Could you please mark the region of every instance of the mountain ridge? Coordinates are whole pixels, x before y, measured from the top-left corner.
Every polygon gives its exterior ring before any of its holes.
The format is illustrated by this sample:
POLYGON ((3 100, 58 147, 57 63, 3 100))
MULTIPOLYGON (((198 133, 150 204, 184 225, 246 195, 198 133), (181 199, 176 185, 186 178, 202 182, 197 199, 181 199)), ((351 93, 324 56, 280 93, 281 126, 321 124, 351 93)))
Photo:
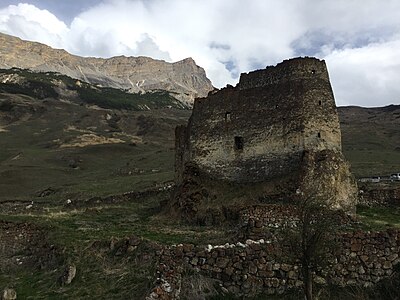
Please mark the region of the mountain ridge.
POLYGON ((135 57, 117 56, 109 58, 83 57, 71 54, 63 49, 55 49, 43 44, 36 42, 25 41, 17 37, 11 36, 0 32, 0 68, 8 69, 13 67, 43 72, 55 72, 96 85, 121 89, 125 90, 131 93, 141 93, 151 91, 165 90, 182 102, 191 104, 196 97, 205 97, 213 88, 211 82, 207 77, 204 69, 198 66, 192 58, 188 58, 172 63, 143 56, 135 57))

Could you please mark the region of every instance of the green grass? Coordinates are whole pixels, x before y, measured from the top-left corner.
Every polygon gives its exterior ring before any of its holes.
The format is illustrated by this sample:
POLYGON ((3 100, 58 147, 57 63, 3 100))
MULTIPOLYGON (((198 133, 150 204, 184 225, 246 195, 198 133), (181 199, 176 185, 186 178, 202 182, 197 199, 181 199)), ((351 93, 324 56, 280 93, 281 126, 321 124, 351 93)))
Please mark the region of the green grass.
POLYGON ((376 108, 340 107, 338 110, 341 123, 343 150, 344 154, 351 164, 353 173, 358 177, 375 176, 387 176, 392 173, 399 171, 400 161, 400 131, 398 130, 400 123, 400 106, 387 106, 389 107, 376 108))
POLYGON ((388 149, 383 146, 378 149, 358 149, 350 150, 344 149, 344 153, 347 159, 351 162, 352 170, 357 177, 379 176, 388 176, 392 173, 399 169, 400 161, 400 151, 386 150, 382 149, 388 149))
POLYGON ((94 104, 104 108, 136 110, 142 110, 157 109, 157 108, 170 106, 176 108, 185 108, 184 106, 167 92, 163 91, 140 94, 131 94, 123 92, 123 91, 111 88, 94 88, 90 86, 84 86, 77 89, 81 100, 87 103, 94 104))
MULTIPOLYGON (((50 188, 57 191, 56 198, 61 201, 71 197, 83 199, 94 196, 101 196, 150 188, 160 183, 173 179, 174 166, 173 131, 176 124, 180 124, 188 112, 172 109, 148 112, 117 112, 119 120, 116 124, 121 128, 121 132, 114 134, 105 119, 105 114, 111 112, 82 107, 77 105, 61 103, 54 100, 45 105, 45 115, 32 115, 26 120, 9 125, 6 132, 0 132, 0 200, 29 200, 41 191, 50 188), (100 137, 121 139, 122 143, 92 145, 81 147, 60 147, 82 136, 86 131, 100 137), (137 136, 144 125, 138 121, 143 118, 152 126, 150 131, 137 136), (74 161, 78 168, 72 168, 69 161, 74 161), (73 125, 75 130, 65 130, 73 125), (130 141, 136 139, 135 145, 130 141)), ((20 97, 7 97, 19 105, 20 97)))
MULTIPOLYGON (((106 195, 154 187, 158 183, 168 181, 173 178, 173 163, 171 151, 166 149, 162 153, 158 153, 158 148, 153 145, 141 145, 134 147, 124 144, 101 145, 84 148, 62 150, 44 149, 35 147, 23 149, 20 158, 15 160, 9 159, 2 164, 0 175, 1 180, 0 187, 4 192, 0 198, 28 198, 33 197, 39 191, 50 187, 60 191, 58 197, 64 194, 66 198, 70 194, 78 193, 85 197, 106 195), (68 166, 69 157, 79 159, 79 169, 74 169, 68 166), (141 173, 123 174, 124 169, 139 169, 141 173)), ((3 157, 16 155, 21 152, 9 149, 5 153, 1 151, 3 157)))
POLYGON ((120 258, 112 256, 109 252, 90 250, 92 251, 70 253, 70 258, 77 267, 77 275, 70 285, 63 287, 57 282, 62 270, 58 269, 27 271, 18 272, 12 276, 4 274, 0 275, 0 284, 6 284, 12 282, 18 294, 18 299, 126 299, 142 299, 152 287, 155 271, 155 260, 151 257, 146 262, 135 256, 143 255, 147 249, 137 249, 135 253, 120 258))
POLYGON ((225 240, 226 236, 223 231, 217 231, 212 228, 203 228, 182 226, 177 222, 158 214, 160 201, 169 197, 169 192, 161 192, 156 195, 145 196, 115 204, 98 204, 73 208, 55 205, 51 203, 39 203, 40 209, 30 211, 24 210, 14 213, 0 214, 0 221, 5 221, 17 224, 30 224, 44 233, 43 237, 49 245, 55 245, 62 261, 58 266, 39 269, 31 268, 16 269, 9 273, 0 275, 0 286, 12 286, 17 290, 19 299, 91 299, 95 298, 128 299, 142 299, 147 292, 151 289, 156 275, 155 271, 156 261, 154 255, 155 251, 151 243, 173 244, 187 242, 199 244, 215 240, 225 240), (132 252, 118 255, 116 250, 109 249, 111 239, 116 239, 122 242, 116 245, 123 245, 124 238, 135 235, 145 239, 137 249, 132 252), (72 284, 62 288, 57 282, 63 267, 67 262, 77 265, 77 275, 72 284))
POLYGON ((360 220, 364 225, 366 229, 375 230, 384 230, 390 228, 400 228, 400 208, 396 207, 365 207, 361 206, 357 208, 357 215, 359 216, 360 220))
POLYGON ((151 188, 158 184, 173 179, 174 165, 174 127, 185 122, 191 112, 179 109, 155 109, 149 112, 143 105, 150 108, 158 108, 168 106, 183 108, 176 100, 166 93, 160 92, 139 95, 127 94, 120 90, 96 88, 84 83, 79 88, 73 79, 53 73, 34 73, 24 70, 4 70, 4 73, 17 73, 26 78, 28 83, 42 84, 44 86, 52 86, 54 80, 62 80, 68 88, 83 92, 83 103, 88 102, 109 108, 117 108, 134 109, 124 111, 94 108, 76 103, 76 99, 69 104, 53 99, 40 100, 35 94, 24 92, 24 85, 20 91, 11 91, 26 94, 20 95, 1 93, 0 106, 4 112, 0 111, 0 122, 13 120, 7 127, 8 132, 0 132, 0 200, 24 200, 29 201, 42 191, 51 188, 57 192, 53 195, 40 200, 62 202, 69 198, 80 200, 95 196, 102 196, 151 188), (82 147, 62 147, 66 145, 78 142, 86 133, 107 139, 121 139, 121 143, 93 145, 82 147))

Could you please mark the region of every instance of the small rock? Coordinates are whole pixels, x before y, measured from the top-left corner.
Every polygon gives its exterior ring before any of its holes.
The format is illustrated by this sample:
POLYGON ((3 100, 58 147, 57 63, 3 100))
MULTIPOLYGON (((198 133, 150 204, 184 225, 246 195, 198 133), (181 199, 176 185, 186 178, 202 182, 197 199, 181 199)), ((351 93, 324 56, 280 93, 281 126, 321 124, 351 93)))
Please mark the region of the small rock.
POLYGON ((291 266, 287 264, 281 264, 281 269, 286 272, 290 271, 291 270, 291 266))
POLYGON ((68 265, 65 269, 63 274, 60 278, 61 285, 69 285, 75 277, 76 275, 76 266, 74 265, 68 265))
POLYGON ((192 258, 193 259, 189 262, 194 266, 196 266, 198 263, 198 259, 199 258, 196 257, 192 258))
POLYGON ((135 251, 137 248, 137 246, 133 246, 131 245, 127 247, 127 253, 131 253, 135 251))
POLYGON ((324 278, 319 276, 315 276, 313 280, 315 283, 322 285, 326 285, 327 283, 325 279, 324 278))
POLYGON ((112 252, 114 250, 116 245, 118 241, 118 239, 114 237, 112 237, 110 241, 110 243, 109 247, 112 252))
POLYGON ((229 263, 229 259, 227 258, 222 257, 218 257, 216 260, 216 266, 220 268, 224 268, 227 267, 228 263, 229 263))
POLYGON ((383 269, 391 269, 392 267, 392 266, 391 262, 387 261, 385 261, 383 265, 383 269))
POLYGON ((353 252, 357 252, 361 250, 362 248, 362 244, 360 243, 355 243, 351 245, 351 251, 353 252))
POLYGON ((395 254, 389 255, 387 259, 391 262, 397 259, 398 258, 398 254, 394 253, 395 254))
POLYGON ((275 271, 280 270, 281 265, 278 263, 274 263, 272 269, 273 270, 275 271))
POLYGON ((17 299, 17 294, 15 290, 13 289, 8 288, 4 289, 1 295, 1 299, 4 300, 13 300, 17 299))
POLYGON ((298 277, 297 273, 296 272, 292 270, 293 271, 289 271, 288 274, 288 278, 293 279, 297 279, 298 277))
POLYGON ((233 267, 227 267, 225 270, 225 274, 228 274, 226 275, 231 276, 234 272, 235 271, 233 267))

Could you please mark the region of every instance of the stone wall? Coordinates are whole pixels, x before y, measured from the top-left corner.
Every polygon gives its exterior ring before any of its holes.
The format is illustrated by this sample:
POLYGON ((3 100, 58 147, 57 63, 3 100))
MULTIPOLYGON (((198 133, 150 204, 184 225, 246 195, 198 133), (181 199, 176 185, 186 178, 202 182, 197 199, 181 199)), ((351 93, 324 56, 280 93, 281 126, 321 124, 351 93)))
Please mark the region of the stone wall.
POLYGON ((210 93, 208 97, 197 99, 187 128, 188 138, 186 142, 178 138, 177 149, 186 148, 187 156, 182 160, 193 162, 214 177, 237 182, 260 181, 269 180, 280 176, 294 174, 301 164, 302 150, 341 149, 341 141, 338 117, 329 78, 324 61, 308 58, 286 61, 276 66, 242 75, 237 87, 229 87, 215 93, 210 93), (240 139, 241 146, 237 147, 240 139))
POLYGON ((288 204, 269 204, 265 205, 256 205, 248 207, 240 212, 239 221, 240 226, 239 239, 250 239, 257 240, 262 239, 268 236, 272 236, 272 233, 289 227, 290 228, 296 227, 299 221, 298 214, 298 210, 297 206, 288 204))
MULTIPOLYGON (((248 296, 259 294, 281 294, 288 290, 302 285, 299 265, 290 262, 294 260, 284 259, 285 255, 278 243, 261 239, 257 241, 248 240, 244 243, 228 244, 218 246, 196 247, 190 244, 179 245, 168 248, 160 253, 159 276, 158 285, 149 299, 174 299, 179 296, 179 279, 183 270, 188 269, 219 281, 225 293, 231 293, 237 296, 243 295, 248 296)), ((341 246, 332 253, 331 265, 317 274, 316 279, 321 284, 329 282, 340 286, 353 285, 370 286, 393 273, 393 269, 400 261, 400 231, 390 230, 382 232, 358 232, 342 234, 338 239, 341 246)))
MULTIPOLYGON (((295 228, 299 225, 301 210, 297 205, 287 203, 285 204, 266 204, 250 206, 244 209, 239 212, 239 224, 240 229, 238 233, 238 239, 243 240, 250 239, 255 240, 268 238, 272 238, 276 239, 275 236, 280 236, 282 232, 289 228, 295 228)), ((359 221, 351 215, 339 210, 329 216, 331 222, 335 224, 342 230, 349 230, 359 223, 359 221)))
POLYGON ((263 72, 255 71, 241 74, 240 81, 238 86, 241 90, 246 89, 266 86, 276 84, 287 81, 293 80, 293 78, 302 79, 306 78, 309 79, 315 77, 320 77, 324 80, 329 80, 328 74, 326 71, 326 67, 317 59, 309 57, 307 57, 300 59, 293 59, 285 60, 275 67, 271 66, 266 67, 263 72))
POLYGON ((387 187, 380 187, 380 186, 364 188, 364 187, 360 188, 359 195, 359 204, 367 206, 389 206, 400 207, 400 186, 396 185, 397 186, 387 187))

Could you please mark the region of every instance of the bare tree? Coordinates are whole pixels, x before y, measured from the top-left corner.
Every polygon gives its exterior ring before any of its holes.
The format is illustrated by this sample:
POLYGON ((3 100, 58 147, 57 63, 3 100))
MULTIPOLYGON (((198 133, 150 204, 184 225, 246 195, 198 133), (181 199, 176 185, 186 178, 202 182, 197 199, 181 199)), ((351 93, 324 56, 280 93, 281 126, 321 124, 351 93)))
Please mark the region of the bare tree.
POLYGON ((341 223, 340 212, 330 209, 326 204, 328 201, 316 193, 308 193, 310 194, 301 193, 299 196, 299 201, 297 209, 297 216, 298 218, 297 225, 289 229, 286 235, 289 239, 289 244, 293 258, 300 264, 301 272, 303 279, 303 287, 305 298, 308 300, 314 299, 313 290, 314 275, 326 267, 329 262, 332 251, 336 245, 335 241, 335 237, 341 223))

